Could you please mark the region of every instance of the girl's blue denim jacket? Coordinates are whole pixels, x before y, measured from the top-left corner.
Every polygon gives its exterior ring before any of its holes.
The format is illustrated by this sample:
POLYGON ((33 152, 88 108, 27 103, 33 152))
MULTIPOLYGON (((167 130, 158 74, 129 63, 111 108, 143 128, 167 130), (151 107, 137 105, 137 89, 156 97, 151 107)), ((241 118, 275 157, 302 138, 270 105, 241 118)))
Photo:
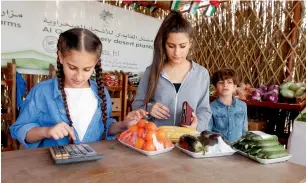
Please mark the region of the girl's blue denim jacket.
MULTIPOLYGON (((18 118, 14 124, 10 128, 11 134, 13 138, 18 140, 22 144, 24 148, 30 148, 47 147, 61 145, 67 145, 69 142, 69 137, 67 136, 61 139, 57 140, 51 138, 49 139, 46 138, 42 140, 38 141, 34 143, 27 143, 25 139, 28 131, 35 127, 51 127, 61 122, 65 122, 69 125, 64 104, 61 93, 58 86, 58 78, 54 78, 42 82, 33 87, 28 95, 25 100, 22 107, 18 118)), ((95 113, 93 117, 83 138, 82 143, 84 143, 100 141, 104 132, 104 126, 102 122, 102 113, 101 109, 102 99, 98 95, 98 90, 96 82, 92 80, 89 80, 90 86, 98 100, 98 105, 95 113)), ((107 104, 107 116, 106 135, 105 139, 110 140, 115 138, 115 136, 108 136, 108 129, 115 120, 110 118, 112 110, 112 106, 110 97, 107 89, 105 89, 107 104)), ((74 130, 77 139, 76 139, 74 143, 81 143, 78 136, 77 132, 74 130)))

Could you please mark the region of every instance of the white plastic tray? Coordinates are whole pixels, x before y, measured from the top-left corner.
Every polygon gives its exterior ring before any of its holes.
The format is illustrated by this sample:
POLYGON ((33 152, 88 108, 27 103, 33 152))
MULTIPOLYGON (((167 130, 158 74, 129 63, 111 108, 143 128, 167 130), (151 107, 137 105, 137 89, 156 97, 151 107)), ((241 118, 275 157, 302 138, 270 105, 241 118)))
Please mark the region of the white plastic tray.
POLYGON ((264 159, 258 158, 254 156, 250 155, 246 153, 236 149, 238 153, 253 160, 258 162, 262 164, 269 164, 282 162, 286 161, 292 157, 292 155, 290 154, 287 156, 281 158, 271 159, 264 159))
POLYGON ((125 146, 135 150, 136 151, 137 151, 145 155, 150 156, 156 155, 164 153, 171 151, 174 147, 174 144, 173 146, 162 150, 156 151, 146 151, 138 149, 130 145, 123 142, 119 139, 118 140, 119 142, 125 146))
POLYGON ((181 151, 194 158, 208 158, 212 157, 225 156, 233 155, 236 151, 234 151, 234 150, 230 152, 214 153, 209 153, 204 155, 203 153, 195 153, 182 148, 177 144, 179 143, 176 143, 176 147, 180 149, 181 151))

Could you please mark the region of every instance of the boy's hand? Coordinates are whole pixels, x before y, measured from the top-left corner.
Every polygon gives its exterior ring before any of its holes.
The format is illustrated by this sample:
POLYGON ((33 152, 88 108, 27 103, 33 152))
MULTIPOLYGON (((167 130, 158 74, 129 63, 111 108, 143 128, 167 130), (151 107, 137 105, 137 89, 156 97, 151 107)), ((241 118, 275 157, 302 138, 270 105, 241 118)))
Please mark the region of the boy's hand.
POLYGON ((46 138, 52 138, 56 140, 58 140, 65 137, 69 135, 73 140, 76 140, 76 137, 75 137, 73 128, 68 125, 67 123, 63 122, 61 122, 54 126, 49 128, 48 129, 46 133, 46 138))
POLYGON ((168 119, 170 116, 170 112, 169 108, 162 104, 158 102, 156 102, 156 104, 155 102, 151 108, 150 108, 149 112, 152 117, 159 119, 168 119))
POLYGON ((192 112, 192 116, 191 121, 192 122, 190 126, 186 125, 183 125, 183 127, 191 128, 195 130, 197 129, 198 124, 198 120, 195 114, 192 112))

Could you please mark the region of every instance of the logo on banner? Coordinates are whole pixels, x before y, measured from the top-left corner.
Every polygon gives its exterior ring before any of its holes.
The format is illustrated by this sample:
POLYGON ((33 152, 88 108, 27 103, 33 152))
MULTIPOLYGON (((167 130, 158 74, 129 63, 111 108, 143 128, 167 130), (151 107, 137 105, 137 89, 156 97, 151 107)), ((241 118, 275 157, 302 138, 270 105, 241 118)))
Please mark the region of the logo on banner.
POLYGON ((43 42, 43 46, 46 51, 50 53, 56 53, 57 49, 57 43, 58 39, 56 37, 52 36, 48 36, 44 38, 43 42))
POLYGON ((113 18, 113 14, 109 11, 103 10, 100 14, 100 19, 101 19, 107 23, 110 23, 107 21, 111 21, 113 18))

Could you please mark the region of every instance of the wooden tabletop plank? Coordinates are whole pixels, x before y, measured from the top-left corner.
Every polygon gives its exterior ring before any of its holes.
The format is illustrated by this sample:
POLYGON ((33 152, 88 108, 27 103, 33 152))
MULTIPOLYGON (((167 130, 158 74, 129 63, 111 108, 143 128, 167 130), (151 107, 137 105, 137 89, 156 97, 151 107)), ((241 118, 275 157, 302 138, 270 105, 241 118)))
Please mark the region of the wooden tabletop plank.
POLYGON ((267 165, 263 165, 237 154, 232 156, 200 159, 194 159, 184 154, 175 148, 169 153, 153 156, 145 156, 133 150, 123 146, 116 141, 105 141, 97 143, 89 144, 98 152, 104 154, 104 159, 98 161, 59 165, 54 165, 48 150, 49 149, 37 149, 6 152, 2 152, 2 182, 32 182, 37 182, 41 183, 46 182, 74 182, 72 183, 101 182, 121 183, 138 182, 195 182, 224 183, 237 182, 259 183, 269 183, 273 182, 282 183, 299 182, 306 178, 306 167, 288 162, 267 165))

